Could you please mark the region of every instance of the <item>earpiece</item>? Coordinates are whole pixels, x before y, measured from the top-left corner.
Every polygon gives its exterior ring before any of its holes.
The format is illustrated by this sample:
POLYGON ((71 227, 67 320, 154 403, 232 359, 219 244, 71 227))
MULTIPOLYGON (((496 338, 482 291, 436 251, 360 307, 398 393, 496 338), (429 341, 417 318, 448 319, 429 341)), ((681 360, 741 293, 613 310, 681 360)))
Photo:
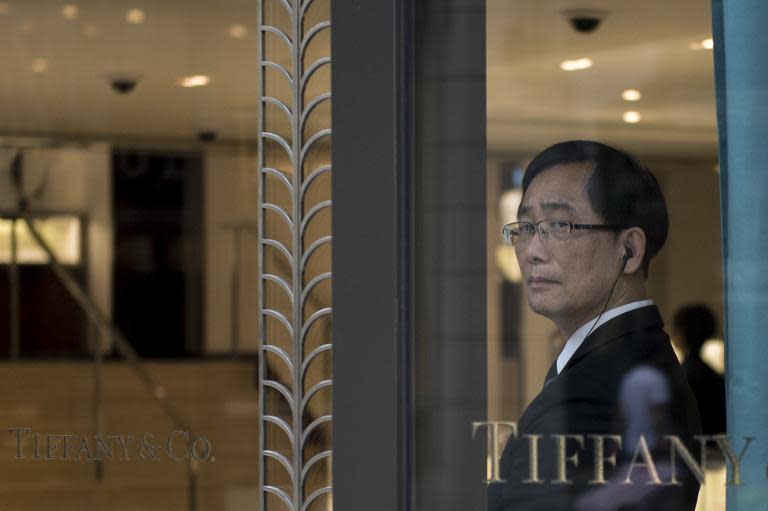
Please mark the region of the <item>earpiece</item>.
POLYGON ((622 257, 621 264, 621 271, 623 272, 624 269, 629 259, 633 257, 634 253, 632 249, 632 248, 627 246, 626 248, 625 246, 625 252, 622 257))

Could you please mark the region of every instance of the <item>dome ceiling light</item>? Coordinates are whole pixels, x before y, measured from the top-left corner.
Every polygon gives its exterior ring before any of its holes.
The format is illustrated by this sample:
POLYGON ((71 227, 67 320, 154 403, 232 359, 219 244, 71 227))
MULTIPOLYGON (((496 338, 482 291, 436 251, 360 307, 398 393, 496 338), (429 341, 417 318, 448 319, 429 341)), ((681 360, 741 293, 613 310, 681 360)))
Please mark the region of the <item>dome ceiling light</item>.
POLYGON ((48 69, 48 63, 47 59, 43 58, 35 58, 32 63, 32 71, 36 73, 45 73, 48 69))
POLYGON ((574 71, 587 69, 593 66, 593 62, 589 57, 586 57, 573 60, 566 60, 560 63, 560 68, 565 71, 574 71))
POLYGON ((622 98, 626 101, 635 102, 633 101, 638 101, 643 97, 640 91, 636 89, 627 89, 622 92, 622 98))
POLYGON ((210 82, 210 77, 206 75, 192 75, 190 76, 182 77, 177 80, 177 84, 182 87, 186 88, 190 88, 207 86, 210 82))
POLYGON ((624 122, 631 124, 635 124, 640 122, 642 118, 641 114, 637 111, 625 111, 622 117, 624 122))
POLYGON ((60 13, 63 18, 67 20, 74 20, 78 18, 79 14, 79 9, 77 5, 73 4, 65 4, 61 9, 60 13))
POLYGON ((689 48, 695 51, 708 50, 712 50, 714 46, 713 38, 711 37, 698 42, 693 42, 689 44, 689 48))
POLYGON ((133 8, 127 11, 125 18, 129 24, 140 24, 144 22, 146 18, 146 13, 142 10, 137 8, 133 8))
POLYGON ((235 39, 243 39, 248 35, 248 30, 246 26, 242 24, 234 24, 229 27, 228 32, 229 36, 235 39))

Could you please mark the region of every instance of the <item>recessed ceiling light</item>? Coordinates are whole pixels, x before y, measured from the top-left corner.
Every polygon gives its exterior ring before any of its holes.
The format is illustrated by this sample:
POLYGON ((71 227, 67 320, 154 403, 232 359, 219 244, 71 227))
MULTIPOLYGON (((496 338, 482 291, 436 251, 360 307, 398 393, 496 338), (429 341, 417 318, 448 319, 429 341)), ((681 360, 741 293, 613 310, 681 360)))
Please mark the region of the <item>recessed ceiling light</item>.
POLYGON ((79 14, 79 9, 77 5, 73 4, 67 4, 62 7, 60 12, 62 17, 68 20, 73 20, 77 18, 79 14))
POLYGON ((8 2, 0 2, 0 15, 5 14, 9 11, 10 6, 9 6, 8 2))
POLYGON ((96 25, 92 24, 87 24, 83 29, 83 35, 84 35, 88 38, 93 38, 97 37, 100 33, 99 29, 96 25))
POLYGON ((636 111, 625 111, 622 117, 624 122, 632 124, 637 123, 641 121, 642 117, 640 113, 636 111))
POLYGON ((632 101, 632 102, 640 100, 642 96, 639 90, 635 89, 627 89, 622 92, 622 98, 626 101, 632 101))
POLYGON ((47 59, 43 58, 38 58, 33 60, 32 65, 32 71, 36 73, 43 73, 47 71, 48 67, 48 63, 47 59))
POLYGON ((246 37, 248 33, 248 30, 246 26, 242 24, 234 24, 229 27, 228 32, 231 37, 237 39, 242 39, 246 37))
POLYGON ((689 48, 696 51, 701 50, 712 50, 714 46, 713 38, 708 38, 698 42, 693 42, 689 44, 689 48))
POLYGON ((189 88, 207 86, 210 82, 210 77, 206 75, 192 75, 190 76, 182 77, 177 80, 177 84, 182 87, 189 88))
POLYGON ((128 10, 125 17, 127 22, 131 24, 140 24, 144 22, 146 18, 146 13, 142 10, 137 8, 133 8, 128 10))
POLYGON ((581 59, 569 60, 564 61, 560 64, 560 68, 565 71, 572 71, 581 70, 589 68, 593 65, 593 61, 589 58, 579 58, 581 59))
POLYGON ((31 34, 35 32, 36 31, 36 27, 34 23, 30 21, 26 21, 22 24, 21 29, 22 33, 27 34, 31 34))

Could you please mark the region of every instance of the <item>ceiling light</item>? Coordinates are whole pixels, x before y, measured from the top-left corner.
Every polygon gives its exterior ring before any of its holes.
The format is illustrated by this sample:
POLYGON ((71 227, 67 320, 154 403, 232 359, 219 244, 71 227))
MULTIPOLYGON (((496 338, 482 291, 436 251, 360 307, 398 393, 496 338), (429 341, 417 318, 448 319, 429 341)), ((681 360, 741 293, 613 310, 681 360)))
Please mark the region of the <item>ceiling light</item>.
POLYGON ((93 38, 97 37, 100 33, 99 29, 96 25, 92 24, 87 24, 83 29, 83 34, 88 38, 93 38))
POLYGON ((0 2, 0 15, 5 14, 9 11, 9 6, 8 2, 0 2))
POLYGON ((714 46, 713 38, 708 38, 698 42, 693 42, 688 45, 691 50, 712 50, 714 46))
POLYGON ((627 89, 622 92, 622 98, 626 101, 639 101, 642 96, 639 90, 635 89, 627 89))
POLYGON ((125 17, 127 22, 131 24, 140 24, 145 21, 146 15, 144 11, 140 9, 136 8, 131 8, 133 9, 128 10, 125 17))
POLYGON ((247 36, 248 30, 246 26, 242 24, 234 24, 229 27, 228 33, 229 33, 230 37, 237 39, 242 39, 247 36))
POLYGON ((579 58, 581 59, 563 61, 560 65, 560 68, 565 71, 570 71, 581 70, 589 68, 594 64, 590 58, 579 58))
POLYGON ((636 111, 625 111, 622 117, 624 122, 632 124, 639 123, 642 118, 641 114, 636 111))
POLYGON ((177 80, 177 84, 182 87, 189 88, 207 86, 210 82, 210 77, 206 75, 193 75, 189 76, 183 77, 177 80))
POLYGON ((60 12, 63 18, 69 20, 73 20, 77 18, 79 14, 79 9, 77 5, 73 4, 68 4, 63 6, 60 12))
POLYGON ((47 71, 48 67, 48 63, 47 59, 43 58, 38 58, 33 60, 32 65, 32 71, 36 73, 43 73, 47 71))

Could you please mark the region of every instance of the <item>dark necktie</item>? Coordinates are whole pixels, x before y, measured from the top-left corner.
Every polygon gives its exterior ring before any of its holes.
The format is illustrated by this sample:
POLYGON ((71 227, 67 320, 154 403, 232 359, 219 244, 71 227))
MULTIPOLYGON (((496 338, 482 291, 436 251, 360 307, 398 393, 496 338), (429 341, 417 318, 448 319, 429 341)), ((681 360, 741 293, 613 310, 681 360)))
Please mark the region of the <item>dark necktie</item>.
POLYGON ((549 369, 545 377, 544 386, 545 387, 558 375, 557 368, 557 359, 555 359, 555 360, 549 369))

